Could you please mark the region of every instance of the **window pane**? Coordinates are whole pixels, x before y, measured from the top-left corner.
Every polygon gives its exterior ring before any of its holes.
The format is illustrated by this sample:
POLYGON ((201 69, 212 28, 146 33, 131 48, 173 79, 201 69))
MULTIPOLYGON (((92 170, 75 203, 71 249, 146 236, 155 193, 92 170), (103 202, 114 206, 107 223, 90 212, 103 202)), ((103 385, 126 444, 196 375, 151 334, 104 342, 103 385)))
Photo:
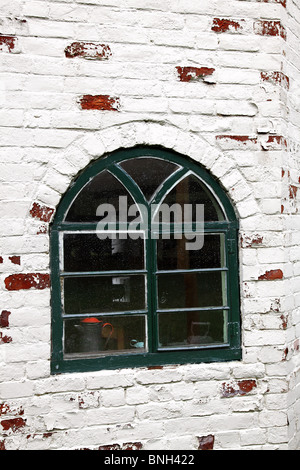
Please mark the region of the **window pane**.
POLYGON ((213 307, 226 306, 226 272, 211 272, 192 273, 162 274, 157 275, 158 295, 158 308, 163 309, 213 307))
POLYGON ((146 199, 149 200, 164 181, 168 177, 177 169, 180 168, 176 164, 156 158, 148 157, 140 157, 123 161, 120 165, 134 180, 138 185, 144 194, 146 199))
MULTIPOLYGON (((134 205, 134 201, 124 186, 112 174, 105 170, 97 175, 87 184, 83 188, 71 205, 66 217, 66 221, 71 222, 99 222, 104 216, 97 216, 97 208, 103 204, 110 204, 115 211, 117 222, 120 218, 120 208, 122 211, 122 205, 120 205, 120 197, 123 197, 122 202, 125 208, 125 214, 128 214, 128 210, 131 205, 134 205)), ((138 216, 134 214, 132 217, 128 217, 128 221, 137 217, 138 216)))
POLYGON ((175 239, 173 235, 168 239, 163 239, 161 236, 157 241, 157 266, 158 270, 194 269, 217 268, 225 267, 225 257, 224 234, 205 234, 203 247, 199 250, 195 249, 186 249, 193 240, 187 240, 183 235, 181 239, 175 239))
POLYGON ((184 208, 184 204, 191 204, 192 214, 192 222, 203 222, 198 220, 199 216, 197 212, 197 205, 204 205, 204 221, 213 221, 224 220, 224 214, 219 204, 213 195, 204 184, 194 175, 191 174, 180 181, 167 195, 162 204, 166 204, 170 207, 175 203, 180 205, 182 209, 182 214, 188 209, 184 208))
POLYGON ((68 320, 64 321, 64 350, 65 354, 74 355, 106 355, 127 353, 138 353, 145 352, 147 347, 146 342, 146 320, 145 315, 139 315, 121 316, 109 316, 84 319, 68 320))
POLYGON ((93 233, 65 233, 63 237, 64 255, 64 271, 70 272, 103 271, 138 270, 144 269, 144 238, 131 239, 128 233, 120 235, 115 233, 109 235, 113 238, 100 239, 95 232, 93 233))
POLYGON ((227 310, 213 310, 212 311, 184 312, 167 313, 159 314, 158 320, 159 328, 159 348, 178 348, 182 347, 186 348, 199 347, 209 345, 223 344, 227 342, 227 310))
POLYGON ((127 276, 98 276, 76 277, 66 277, 64 280, 64 310, 66 314, 72 314, 114 312, 140 310, 145 309, 145 276, 141 275, 129 275, 127 276))

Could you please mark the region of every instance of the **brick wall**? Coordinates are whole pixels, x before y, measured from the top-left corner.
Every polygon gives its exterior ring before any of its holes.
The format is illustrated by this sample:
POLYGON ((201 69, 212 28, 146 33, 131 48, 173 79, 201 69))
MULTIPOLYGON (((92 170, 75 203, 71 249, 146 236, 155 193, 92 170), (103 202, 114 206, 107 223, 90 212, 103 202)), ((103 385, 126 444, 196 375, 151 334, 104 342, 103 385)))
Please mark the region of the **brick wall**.
POLYGON ((23 449, 260 449, 300 449, 299 408, 300 263, 299 250, 300 236, 299 199, 300 195, 299 130, 299 61, 300 9, 295 0, 204 0, 200 1, 116 0, 96 1, 17 0, 2 2, 0 16, 0 238, 0 450, 23 449), (76 175, 91 161, 110 151, 137 144, 159 145, 173 149, 198 161, 211 171, 230 195, 240 219, 240 270, 243 359, 239 362, 179 366, 50 376, 50 343, 49 226, 58 203, 76 175))

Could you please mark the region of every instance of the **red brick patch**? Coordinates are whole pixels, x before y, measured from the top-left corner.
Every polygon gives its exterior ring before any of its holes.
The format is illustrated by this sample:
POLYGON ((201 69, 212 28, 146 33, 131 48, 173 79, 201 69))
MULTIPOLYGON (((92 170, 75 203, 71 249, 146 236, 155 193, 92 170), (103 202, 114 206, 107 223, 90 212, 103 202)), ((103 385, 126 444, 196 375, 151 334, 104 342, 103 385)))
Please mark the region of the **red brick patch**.
POLYGON ((34 202, 32 207, 30 211, 31 216, 40 220, 44 222, 50 222, 52 216, 54 212, 54 209, 46 206, 40 205, 39 203, 35 202, 34 202))
POLYGON ((217 135, 216 138, 218 140, 232 140, 246 144, 249 142, 256 143, 257 143, 257 138, 255 137, 246 136, 242 135, 217 135))
POLYGON ((180 81, 187 82, 198 79, 203 79, 204 77, 212 75, 215 70, 214 68, 204 67, 194 67, 190 66, 186 67, 178 67, 180 66, 176 67, 179 77, 180 81))
MULTIPOLYGON (((241 23, 235 20, 223 18, 214 18, 213 21, 213 25, 211 28, 212 31, 219 33, 221 33, 233 31, 238 31, 242 28, 241 23)), ((244 20, 239 20, 242 21, 244 20)))
POLYGON ((241 396, 245 395, 253 390, 253 388, 256 388, 257 386, 256 380, 249 379, 251 380, 243 380, 239 381, 235 384, 229 383, 223 383, 222 386, 222 397, 226 397, 241 396))
POLYGON ((22 418, 14 418, 10 419, 2 420, 1 423, 2 426, 4 431, 9 431, 10 429, 13 433, 14 432, 21 430, 26 425, 26 421, 22 418))
POLYGON ((274 270, 266 271, 263 275, 259 276, 258 280, 273 280, 282 279, 283 277, 283 273, 281 269, 278 269, 274 270))
POLYGON ((11 262, 11 263, 15 264, 20 265, 20 256, 10 256, 9 259, 11 262))
POLYGON ((290 185, 289 188, 289 195, 290 199, 295 199, 297 195, 298 187, 294 186, 295 185, 290 185))
POLYGON ((0 36, 0 51, 4 52, 4 51, 8 50, 8 52, 12 52, 12 51, 15 47, 16 38, 13 36, 0 36))
POLYGON ((286 39, 286 31, 280 21, 264 20, 260 21, 258 21, 254 23, 254 30, 255 34, 261 35, 264 36, 279 36, 283 38, 284 39, 286 39))
POLYGON ((50 287, 50 278, 49 274, 34 273, 24 274, 20 273, 18 274, 14 274, 9 276, 5 279, 5 283, 6 289, 11 291, 18 290, 25 290, 33 288, 40 290, 50 287))
POLYGON ((0 315, 0 326, 1 328, 5 328, 9 327, 9 318, 8 318, 11 313, 10 311, 4 310, 3 310, 0 315))
POLYGON ((198 450, 213 450, 214 444, 214 436, 212 435, 208 435, 206 436, 198 437, 198 441, 199 445, 198 446, 198 450))
POLYGON ((119 109, 119 99, 117 98, 111 97, 108 95, 84 95, 80 100, 80 105, 83 110, 101 110, 118 111, 119 109))
POLYGON ((66 47, 65 52, 65 56, 68 58, 73 58, 78 57, 92 59, 103 60, 107 59, 112 55, 110 47, 107 45, 95 43, 87 42, 73 42, 72 44, 66 47))
POLYGON ((278 84, 282 86, 286 89, 288 90, 289 88, 289 77, 279 71, 274 71, 272 72, 261 72, 261 79, 264 81, 270 82, 275 85, 278 84))

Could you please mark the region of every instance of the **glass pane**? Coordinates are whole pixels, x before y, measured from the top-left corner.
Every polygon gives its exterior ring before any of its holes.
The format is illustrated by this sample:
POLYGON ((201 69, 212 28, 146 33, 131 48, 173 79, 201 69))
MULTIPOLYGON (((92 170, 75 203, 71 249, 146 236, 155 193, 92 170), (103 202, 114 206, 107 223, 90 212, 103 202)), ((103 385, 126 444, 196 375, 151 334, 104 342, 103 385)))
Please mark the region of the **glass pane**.
POLYGON ((187 240, 183 235, 181 239, 175 239, 173 235, 168 239, 163 239, 161 236, 157 241, 157 266, 158 270, 194 269, 217 268, 225 267, 226 262, 224 244, 225 239, 224 234, 205 234, 203 246, 200 250, 189 248, 191 240, 187 240))
POLYGON ((149 200, 164 181, 168 177, 176 170, 179 168, 176 164, 161 159, 150 157, 140 157, 123 161, 120 165, 132 178, 138 185, 144 194, 146 199, 149 200))
POLYGON ((134 202, 127 190, 112 174, 105 170, 97 175, 87 184, 82 189, 71 205, 66 216, 66 222, 97 222, 103 218, 103 216, 108 217, 107 213, 101 215, 97 215, 97 210, 100 205, 105 204, 110 204, 112 207, 113 215, 116 214, 116 220, 119 221, 122 216, 127 216, 129 221, 130 220, 137 217, 135 214, 131 217, 128 216, 128 210, 130 206, 134 205, 134 202), (124 214, 120 215, 124 206, 124 214), (122 198, 120 204, 120 197, 122 198))
POLYGON ((228 315, 226 310, 214 310, 210 311, 188 312, 165 313, 159 315, 158 319, 159 329, 159 348, 186 348, 199 347, 209 345, 214 345, 227 343, 227 329, 228 315))
POLYGON ((195 175, 191 174, 180 181, 167 195, 162 202, 170 207, 175 203, 181 205, 182 214, 186 213, 187 209, 183 204, 189 204, 191 209, 192 218, 192 222, 202 222, 199 218, 199 214, 197 211, 197 205, 204 205, 204 221, 216 221, 224 220, 224 214, 219 204, 213 195, 208 189, 205 184, 200 181, 195 175))
POLYGON ((140 310, 145 309, 145 276, 141 275, 131 275, 129 276, 98 276, 76 277, 68 277, 64 279, 64 310, 66 314, 98 313, 128 311, 140 310))
POLYGON ((106 355, 127 353, 137 353, 146 352, 146 323, 144 315, 133 315, 127 316, 117 316, 93 317, 84 319, 68 320, 64 321, 64 353, 70 355, 106 355))
POLYGON ((127 234, 111 234, 112 238, 100 239, 95 231, 94 233, 66 233, 63 235, 64 257, 64 271, 70 272, 103 271, 138 270, 144 268, 144 240, 141 238, 133 239, 127 234))
POLYGON ((164 274, 157 275, 158 295, 158 308, 163 309, 215 307, 226 306, 226 272, 214 271, 210 272, 192 273, 164 274))

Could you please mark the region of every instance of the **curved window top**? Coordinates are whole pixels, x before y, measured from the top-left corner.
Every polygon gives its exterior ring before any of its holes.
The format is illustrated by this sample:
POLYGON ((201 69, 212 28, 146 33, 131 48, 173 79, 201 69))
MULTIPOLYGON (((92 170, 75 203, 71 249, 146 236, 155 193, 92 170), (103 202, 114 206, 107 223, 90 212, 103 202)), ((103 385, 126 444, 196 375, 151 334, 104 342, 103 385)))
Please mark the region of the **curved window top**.
POLYGON ((97 208, 102 204, 112 204, 116 209, 118 218, 120 207, 118 201, 122 198, 123 209, 127 211, 129 222, 135 218, 139 212, 139 203, 148 206, 152 204, 168 204, 171 208, 172 204, 179 204, 182 209, 188 204, 192 206, 194 212, 197 205, 204 205, 204 222, 228 221, 236 220, 235 214, 228 198, 211 175, 195 163, 185 159, 174 152, 153 149, 135 148, 116 152, 113 159, 112 156, 104 158, 90 166, 76 181, 59 208, 56 219, 60 222, 83 223, 97 223, 103 214, 97 216, 97 208), (130 212, 129 208, 135 205, 137 210, 130 212))

